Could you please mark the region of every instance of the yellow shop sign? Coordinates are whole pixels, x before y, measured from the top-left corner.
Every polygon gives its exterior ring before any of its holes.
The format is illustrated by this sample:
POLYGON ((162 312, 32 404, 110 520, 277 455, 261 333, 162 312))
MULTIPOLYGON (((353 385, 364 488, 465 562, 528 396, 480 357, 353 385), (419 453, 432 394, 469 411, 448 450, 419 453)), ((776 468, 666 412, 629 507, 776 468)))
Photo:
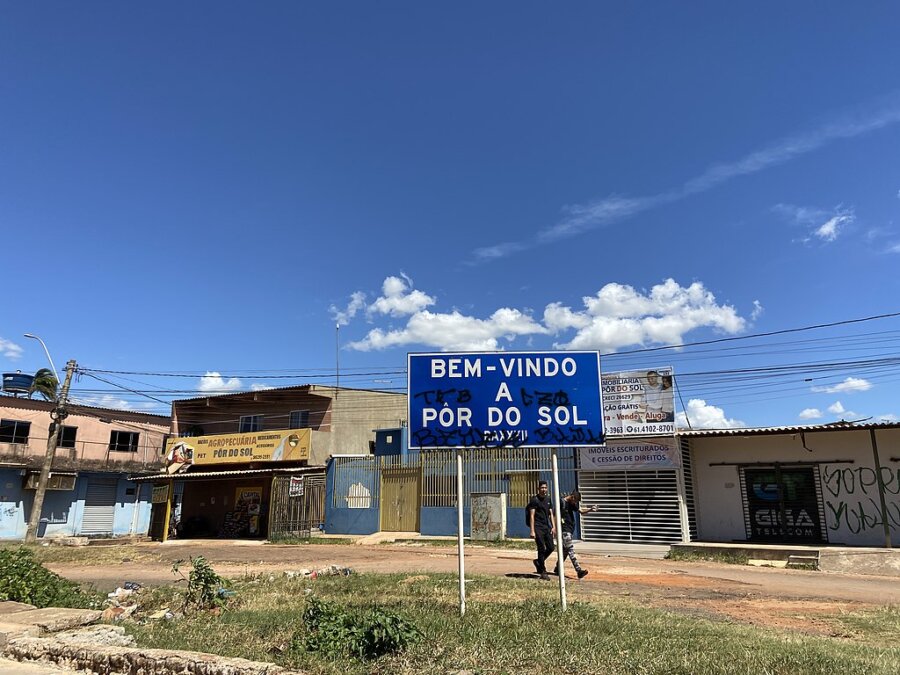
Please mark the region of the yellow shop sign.
POLYGON ((221 434, 204 436, 168 439, 166 445, 167 460, 181 464, 193 464, 197 465, 308 460, 310 451, 310 429, 293 429, 289 430, 266 431, 247 433, 221 434))

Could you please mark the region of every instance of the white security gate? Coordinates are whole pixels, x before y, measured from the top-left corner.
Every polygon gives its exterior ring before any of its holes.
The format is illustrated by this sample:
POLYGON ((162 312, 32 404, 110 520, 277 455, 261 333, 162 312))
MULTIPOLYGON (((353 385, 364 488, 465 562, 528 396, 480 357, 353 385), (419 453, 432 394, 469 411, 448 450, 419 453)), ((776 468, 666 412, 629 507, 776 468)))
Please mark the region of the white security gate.
POLYGON ((81 534, 85 535, 104 534, 112 534, 117 491, 117 480, 92 480, 88 483, 81 529, 81 534))
POLYGON ((586 541, 623 543, 666 544, 682 541, 682 527, 678 496, 678 488, 676 470, 636 470, 632 471, 579 471, 579 484, 584 506, 597 506, 599 511, 582 516, 582 538, 586 541))

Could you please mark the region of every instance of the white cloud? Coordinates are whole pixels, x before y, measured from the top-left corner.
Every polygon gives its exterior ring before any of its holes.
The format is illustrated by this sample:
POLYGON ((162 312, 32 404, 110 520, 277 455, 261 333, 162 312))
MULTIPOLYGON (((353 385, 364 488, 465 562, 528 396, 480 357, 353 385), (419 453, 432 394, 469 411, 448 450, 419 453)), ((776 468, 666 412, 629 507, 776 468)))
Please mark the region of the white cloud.
POLYGON ((798 418, 805 420, 814 419, 818 419, 823 417, 822 411, 817 408, 806 408, 799 413, 798 418))
POLYGON ((11 360, 17 360, 22 356, 24 349, 19 345, 9 340, 0 337, 0 352, 7 358, 11 360))
POLYGON ((228 393, 240 390, 242 386, 241 379, 234 377, 225 381, 219 372, 211 371, 207 371, 205 375, 199 378, 198 391, 205 393, 228 393))
POLYGON ((485 262, 535 247, 541 244, 575 236, 587 231, 616 222, 645 211, 685 199, 689 196, 705 192, 737 177, 752 174, 789 161, 797 157, 814 151, 834 141, 856 137, 900 122, 900 107, 895 97, 875 111, 847 115, 816 127, 810 131, 780 139, 735 161, 715 164, 699 175, 672 189, 655 194, 633 197, 614 195, 589 203, 569 206, 564 209, 565 217, 555 224, 544 229, 531 239, 478 248, 472 252, 476 262, 485 262))
POLYGON ((618 349, 627 345, 654 343, 659 344, 681 344, 687 332, 702 327, 710 327, 726 333, 737 333, 745 328, 746 322, 731 306, 717 304, 715 296, 698 281, 684 288, 670 278, 663 283, 653 286, 648 293, 642 293, 627 285, 612 283, 605 285, 596 295, 583 297, 584 311, 574 311, 560 303, 551 303, 545 310, 543 320, 547 328, 555 333, 574 328, 577 332, 570 342, 555 345, 567 349, 597 349, 606 351, 618 349))
POLYGON ((845 226, 851 224, 855 221, 855 214, 849 212, 843 212, 833 216, 824 223, 814 230, 813 234, 824 241, 829 242, 835 241, 845 226))
POLYGON ((699 399, 691 399, 688 403, 687 415, 683 412, 678 412, 676 416, 676 426, 687 429, 689 418, 691 429, 726 429, 747 427, 745 422, 737 419, 727 418, 722 408, 707 404, 705 400, 699 399))
POLYGON ((418 290, 412 290, 413 282, 407 275, 401 273, 401 277, 389 276, 383 282, 382 291, 383 295, 374 301, 367 309, 368 314, 376 313, 396 317, 412 315, 434 304, 436 299, 418 290))
POLYGON ((895 423, 900 421, 900 417, 894 414, 890 413, 886 413, 875 417, 875 422, 884 423, 895 423))
POLYGON ((846 412, 846 410, 840 401, 837 401, 831 405, 827 408, 828 412, 837 415, 846 412))
POLYGON ((334 305, 329 308, 333 319, 340 326, 346 326, 352 318, 354 318, 358 312, 365 308, 366 302, 365 293, 358 291, 353 293, 345 309, 341 310, 334 305))
POLYGON ((886 250, 890 253, 900 253, 900 242, 898 242, 890 247, 886 250))
POLYGON ((262 391, 276 388, 274 386, 264 383, 257 382, 250 385, 250 391, 262 391))
POLYGON ((838 237, 847 227, 855 222, 856 218, 853 208, 846 208, 839 206, 829 211, 813 207, 806 207, 787 204, 776 204, 772 210, 781 215, 794 224, 804 227, 808 234, 799 241, 807 243, 814 237, 828 243, 835 241, 838 237))
MULTIPOLYGON (((613 350, 627 345, 660 344, 680 344, 687 332, 706 326, 731 335, 745 328, 747 322, 730 306, 717 303, 715 297, 699 281, 683 288, 671 278, 643 293, 630 286, 614 283, 606 284, 593 296, 583 297, 583 310, 574 310, 558 302, 547 304, 541 320, 536 320, 529 309, 500 308, 484 319, 464 314, 458 309, 445 313, 422 309, 414 311, 403 328, 372 329, 363 339, 348 344, 346 348, 364 351, 379 350, 415 344, 443 350, 495 350, 519 337, 559 334, 575 330, 570 342, 554 344, 556 348, 613 350)), ((384 300, 404 301, 413 297, 408 280, 389 276, 384 285, 384 300)), ((399 310, 400 306, 384 304, 377 312, 389 314, 399 310)), ((408 309, 425 304, 423 299, 412 303, 408 309)), ((431 305, 434 300, 422 292, 431 305)))
POLYGON ((849 393, 866 391, 872 388, 871 382, 862 378, 847 377, 844 381, 832 386, 818 386, 810 388, 813 392, 830 394, 841 393, 849 393))
POLYGON ((762 305, 759 300, 753 300, 753 309, 751 313, 751 320, 754 321, 758 319, 765 311, 762 305))
POLYGON ((464 315, 456 311, 448 314, 423 311, 414 314, 404 329, 384 331, 375 328, 362 340, 349 344, 348 348, 363 351, 378 350, 412 344, 420 344, 446 351, 492 351, 500 349, 500 340, 512 341, 517 336, 548 333, 546 329, 528 315, 514 309, 502 308, 494 312, 489 318, 484 320, 464 315))
POLYGON ((122 399, 110 394, 73 398, 74 403, 87 406, 131 411, 136 412, 150 411, 161 407, 160 404, 149 401, 143 401, 135 403, 122 399))

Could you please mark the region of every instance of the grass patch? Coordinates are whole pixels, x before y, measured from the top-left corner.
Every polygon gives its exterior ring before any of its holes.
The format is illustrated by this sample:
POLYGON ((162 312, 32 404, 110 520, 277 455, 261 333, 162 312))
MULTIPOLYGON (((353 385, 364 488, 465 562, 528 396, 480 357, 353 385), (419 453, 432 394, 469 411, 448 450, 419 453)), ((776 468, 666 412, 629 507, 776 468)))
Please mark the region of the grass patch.
POLYGON ((691 551, 684 551, 674 548, 666 555, 666 559, 677 561, 690 562, 715 562, 739 565, 746 565, 751 557, 744 552, 740 551, 711 550, 707 552, 691 551))
MULTIPOLYGON (((130 625, 128 629, 143 647, 196 650, 270 662, 311 673, 403 673, 472 671, 478 673, 591 673, 678 674, 735 673, 872 675, 900 672, 900 649, 712 622, 643 607, 617 600, 572 601, 568 614, 560 613, 556 585, 527 580, 475 576, 468 585, 467 614, 462 620, 458 615, 456 576, 443 574, 392 575, 363 574, 346 577, 327 577, 316 580, 260 577, 237 581, 233 608, 216 617, 204 612, 173 620, 130 625), (312 603, 323 603, 350 616, 363 616, 377 609, 385 616, 396 617, 421 635, 404 650, 372 660, 334 652, 309 650, 311 628, 303 619, 312 603)), ((888 619, 859 625, 859 631, 883 631, 897 620, 895 610, 886 610, 888 619)), ((143 603, 166 603, 175 599, 177 590, 160 589, 150 592, 143 603)))
POLYGON ((44 564, 51 563, 67 563, 89 566, 107 566, 130 562, 159 562, 161 559, 149 545, 144 547, 132 544, 117 545, 89 546, 72 546, 32 544, 27 545, 17 544, 6 544, 0 545, 0 551, 13 548, 24 547, 32 553, 36 560, 44 564))
POLYGON ((350 537, 330 537, 314 536, 307 538, 288 536, 282 537, 273 537, 265 544, 294 545, 350 545, 355 543, 358 539, 350 537))
MULTIPOLYGON (((535 544, 533 540, 527 539, 509 539, 493 541, 474 541, 467 537, 465 540, 465 547, 482 548, 492 548, 522 550, 531 550, 535 549, 535 544)), ((456 539, 431 538, 424 537, 420 538, 397 539, 392 542, 381 542, 381 545, 403 545, 412 546, 416 545, 440 547, 445 548, 456 548, 458 544, 456 539)))
POLYGON ((0 550, 0 601, 6 600, 31 604, 39 608, 54 607, 66 607, 87 608, 99 606, 103 597, 92 590, 86 590, 77 584, 63 578, 44 567, 35 557, 32 551, 24 546, 14 548, 6 547, 0 550))
POLYGON ((869 611, 846 614, 839 617, 840 622, 856 636, 874 644, 896 645, 900 644, 900 606, 890 606, 869 611))

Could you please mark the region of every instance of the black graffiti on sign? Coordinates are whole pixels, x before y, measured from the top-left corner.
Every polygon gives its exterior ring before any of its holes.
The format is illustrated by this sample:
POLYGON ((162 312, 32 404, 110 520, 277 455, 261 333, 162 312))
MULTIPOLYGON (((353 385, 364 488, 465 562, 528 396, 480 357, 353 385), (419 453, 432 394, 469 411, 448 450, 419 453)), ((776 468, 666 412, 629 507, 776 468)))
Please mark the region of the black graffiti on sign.
POLYGON ((473 448, 488 447, 520 447, 530 445, 600 445, 603 441, 603 437, 592 430, 581 427, 556 427, 541 427, 530 432, 526 430, 484 430, 475 428, 455 429, 435 429, 425 428, 414 431, 412 435, 417 447, 437 448, 442 447, 469 447, 473 448))
POLYGON ((414 398, 423 398, 426 405, 430 405, 448 403, 469 403, 472 399, 471 392, 467 389, 458 389, 452 388, 450 389, 443 389, 431 390, 420 392, 414 395, 414 398))
POLYGON ((540 406, 559 407, 568 407, 570 401, 568 393, 562 390, 554 392, 547 392, 535 390, 531 391, 521 388, 520 391, 520 396, 522 403, 526 406, 530 406, 535 403, 540 406))

